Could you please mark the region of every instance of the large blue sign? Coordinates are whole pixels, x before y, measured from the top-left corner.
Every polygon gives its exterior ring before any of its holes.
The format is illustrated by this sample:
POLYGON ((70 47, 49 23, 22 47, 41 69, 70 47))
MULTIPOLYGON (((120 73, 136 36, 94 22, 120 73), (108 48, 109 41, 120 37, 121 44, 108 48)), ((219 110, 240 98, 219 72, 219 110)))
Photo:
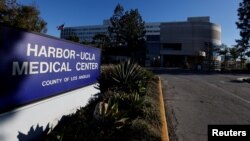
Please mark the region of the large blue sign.
POLYGON ((2 112, 15 107, 46 98, 74 89, 95 83, 100 71, 100 49, 89 47, 55 38, 37 34, 14 28, 4 26, 0 26, 0 104, 0 112, 2 112))

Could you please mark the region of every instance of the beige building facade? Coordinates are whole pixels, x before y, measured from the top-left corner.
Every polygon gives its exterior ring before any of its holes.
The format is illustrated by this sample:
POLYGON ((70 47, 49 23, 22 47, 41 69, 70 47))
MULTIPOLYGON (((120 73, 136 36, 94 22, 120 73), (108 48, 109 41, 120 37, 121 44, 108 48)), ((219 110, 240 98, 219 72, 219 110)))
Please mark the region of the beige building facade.
MULTIPOLYGON (((191 17, 186 20, 188 21, 180 22, 168 22, 160 24, 160 50, 161 66, 168 67, 174 67, 195 68, 206 63, 206 59, 210 53, 207 51, 211 51, 213 47, 221 45, 221 27, 218 25, 210 22, 210 17, 191 17)), ((212 53, 213 56, 216 55, 212 53)))

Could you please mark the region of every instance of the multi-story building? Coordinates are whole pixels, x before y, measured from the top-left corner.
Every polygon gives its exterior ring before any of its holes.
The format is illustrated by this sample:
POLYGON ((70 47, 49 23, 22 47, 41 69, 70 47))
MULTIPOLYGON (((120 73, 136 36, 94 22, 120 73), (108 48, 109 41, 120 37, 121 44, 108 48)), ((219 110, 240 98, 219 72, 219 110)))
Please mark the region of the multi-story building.
MULTIPOLYGON (((147 66, 153 66, 176 67, 182 67, 195 68, 200 65, 209 64, 207 57, 211 57, 209 51, 211 51, 213 46, 221 46, 221 40, 220 36, 221 32, 221 27, 218 25, 210 22, 210 17, 188 17, 187 21, 173 22, 159 22, 145 23, 146 35, 145 33, 147 44, 147 50, 145 64, 147 66)), ((67 27, 61 32, 61 38, 66 38, 71 35, 74 34, 80 38, 80 41, 84 41, 91 42, 94 35, 98 33, 102 33, 107 34, 109 24, 109 20, 104 20, 102 25, 89 26, 67 27)), ((219 62, 215 60, 219 57, 214 57, 214 54, 212 52, 215 64, 215 65, 219 66, 219 62)))
POLYGON ((207 64, 213 62, 216 67, 219 67, 218 59, 213 52, 213 46, 221 46, 221 37, 220 39, 221 28, 218 24, 210 23, 209 17, 193 17, 188 19, 184 22, 173 22, 161 23, 160 38, 161 47, 160 48, 161 61, 163 66, 172 66, 170 67, 181 66, 190 68, 194 68, 198 65, 202 65, 203 63, 207 64), (214 57, 214 61, 210 60, 214 57))
MULTIPOLYGON (((102 25, 96 25, 84 26, 66 27, 62 30, 61 31, 61 38, 65 39, 70 36, 73 35, 78 36, 80 40, 80 42, 91 42, 93 37, 97 34, 107 34, 108 32, 108 28, 110 25, 110 24, 109 20, 104 20, 102 25)), ((145 25, 146 35, 160 35, 160 22, 157 22, 153 23, 146 23, 145 25)))
POLYGON ((83 26, 70 27, 66 27, 62 30, 61 31, 61 38, 65 39, 70 36, 74 35, 78 37, 79 37, 80 42, 91 42, 93 37, 97 34, 99 33, 103 34, 107 34, 108 30, 108 26, 110 25, 104 22, 103 25, 99 25, 83 26))

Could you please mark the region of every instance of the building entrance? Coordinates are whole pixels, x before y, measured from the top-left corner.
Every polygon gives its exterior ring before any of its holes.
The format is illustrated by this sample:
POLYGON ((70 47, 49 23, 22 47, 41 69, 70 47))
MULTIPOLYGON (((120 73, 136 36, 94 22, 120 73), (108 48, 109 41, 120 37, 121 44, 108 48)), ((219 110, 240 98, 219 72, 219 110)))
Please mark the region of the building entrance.
POLYGON ((185 57, 180 55, 168 55, 164 56, 164 66, 167 67, 182 67, 180 68, 184 67, 185 61, 185 57))
POLYGON ((202 65, 203 63, 203 59, 202 57, 194 56, 177 55, 165 55, 163 59, 164 59, 163 62, 163 66, 166 67, 177 67, 187 69, 197 69, 197 67, 202 65))

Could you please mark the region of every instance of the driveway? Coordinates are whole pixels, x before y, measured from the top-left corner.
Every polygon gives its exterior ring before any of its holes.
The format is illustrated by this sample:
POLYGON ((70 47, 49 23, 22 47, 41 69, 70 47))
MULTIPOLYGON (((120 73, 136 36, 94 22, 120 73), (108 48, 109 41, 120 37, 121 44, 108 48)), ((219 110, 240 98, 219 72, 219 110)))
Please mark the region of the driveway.
POLYGON ((240 77, 250 76, 250 75, 246 75, 220 74, 215 74, 195 73, 188 71, 179 70, 175 69, 162 69, 155 71, 161 78, 163 82, 165 106, 170 134, 174 141, 207 141, 207 128, 209 124, 250 124, 250 83, 241 83, 233 81, 240 77))

